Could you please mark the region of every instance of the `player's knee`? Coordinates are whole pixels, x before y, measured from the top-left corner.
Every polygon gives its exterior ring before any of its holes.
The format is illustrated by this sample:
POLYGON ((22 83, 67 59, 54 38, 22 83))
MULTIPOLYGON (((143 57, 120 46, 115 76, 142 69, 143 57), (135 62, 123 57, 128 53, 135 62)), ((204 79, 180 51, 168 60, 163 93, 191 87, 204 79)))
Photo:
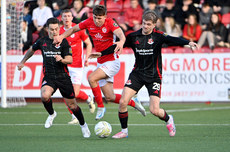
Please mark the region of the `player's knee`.
POLYGON ((159 115, 159 110, 155 109, 150 109, 150 111, 153 115, 158 117, 159 115))
POLYGON ((126 104, 125 100, 121 99, 120 100, 119 102, 120 106, 119 105, 120 109, 126 109, 127 107, 127 102, 126 104))
POLYGON ((91 84, 95 82, 95 80, 93 76, 89 75, 88 78, 88 82, 91 84))
POLYGON ((49 95, 45 93, 43 93, 41 97, 41 100, 44 102, 48 102, 50 98, 50 95, 49 95))

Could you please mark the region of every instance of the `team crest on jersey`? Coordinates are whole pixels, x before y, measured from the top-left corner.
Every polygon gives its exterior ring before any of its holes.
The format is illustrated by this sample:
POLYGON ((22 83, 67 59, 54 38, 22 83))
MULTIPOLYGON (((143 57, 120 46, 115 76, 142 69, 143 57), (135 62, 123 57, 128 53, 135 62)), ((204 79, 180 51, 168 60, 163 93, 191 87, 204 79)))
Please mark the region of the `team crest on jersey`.
POLYGON ((131 80, 127 80, 126 83, 126 85, 131 85, 132 84, 131 80))
POLYGON ((151 37, 148 41, 148 45, 149 43, 150 45, 154 43, 153 39, 151 37))
POLYGON ((106 33, 107 31, 107 30, 104 26, 102 29, 103 33, 106 33))
POLYGON ((169 35, 167 33, 163 33, 164 37, 165 36, 169 35))
POLYGON ((74 38, 75 36, 75 34, 73 34, 69 37, 74 38))
POLYGON ((55 45, 55 48, 58 48, 56 49, 60 48, 60 45, 55 45))
POLYGON ((118 24, 117 23, 113 23, 114 28, 115 27, 118 27, 118 24))

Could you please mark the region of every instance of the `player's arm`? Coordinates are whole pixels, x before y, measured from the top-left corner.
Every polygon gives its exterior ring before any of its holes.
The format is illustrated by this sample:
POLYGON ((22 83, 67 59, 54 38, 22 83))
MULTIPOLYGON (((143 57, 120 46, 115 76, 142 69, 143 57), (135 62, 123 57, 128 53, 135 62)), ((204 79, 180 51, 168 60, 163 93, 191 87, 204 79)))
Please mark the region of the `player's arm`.
POLYGON ((60 62, 64 64, 70 64, 74 61, 73 60, 71 55, 67 55, 63 58, 62 59, 61 55, 55 55, 54 57, 56 60, 56 62, 60 62))
POLYGON ((26 53, 21 61, 17 66, 19 71, 23 68, 25 63, 34 53, 35 52, 32 48, 32 46, 26 53))
POLYGON ((86 45, 86 53, 85 62, 85 66, 88 66, 89 63, 88 62, 89 57, 92 52, 92 44, 89 38, 87 38, 84 42, 86 45))
POLYGON ((77 25, 76 25, 73 27, 69 29, 62 34, 58 36, 54 37, 54 39, 53 43, 59 45, 60 45, 63 39, 68 37, 76 32, 81 30, 79 27, 78 23, 77 25))
POLYGON ((113 31, 115 32, 113 32, 119 39, 119 41, 114 43, 115 45, 116 43, 116 47, 114 51, 115 52, 119 54, 121 54, 122 50, 123 50, 123 46, 126 40, 125 36, 122 30, 120 29, 122 28, 119 28, 113 31))

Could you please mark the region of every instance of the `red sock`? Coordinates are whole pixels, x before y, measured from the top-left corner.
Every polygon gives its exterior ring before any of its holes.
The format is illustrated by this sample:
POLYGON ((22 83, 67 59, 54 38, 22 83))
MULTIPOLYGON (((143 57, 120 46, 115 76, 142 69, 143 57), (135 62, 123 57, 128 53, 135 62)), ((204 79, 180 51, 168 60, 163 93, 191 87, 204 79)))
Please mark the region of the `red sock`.
POLYGON ((83 91, 80 90, 78 96, 76 98, 83 100, 87 100, 88 99, 88 95, 83 91))
POLYGON ((101 107, 105 107, 104 106, 102 98, 101 90, 99 86, 100 85, 96 86, 98 87, 92 88, 93 95, 94 93, 95 100, 97 103, 98 107, 103 108, 101 107))
MULTIPOLYGON (((120 98, 121 100, 121 95, 119 94, 115 94, 116 98, 115 97, 114 103, 115 103, 119 104, 120 98)), ((135 102, 131 99, 128 104, 130 106, 135 107, 135 102)))
POLYGON ((66 105, 71 115, 72 113, 73 115, 72 109, 71 111, 67 105, 66 101, 64 99, 64 102, 66 105))

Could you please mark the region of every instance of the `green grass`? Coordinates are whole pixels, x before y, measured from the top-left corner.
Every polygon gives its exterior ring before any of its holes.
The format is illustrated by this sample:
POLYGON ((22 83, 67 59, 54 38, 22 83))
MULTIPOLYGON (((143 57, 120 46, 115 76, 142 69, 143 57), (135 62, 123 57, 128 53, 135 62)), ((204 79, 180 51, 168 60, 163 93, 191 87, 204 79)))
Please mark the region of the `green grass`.
MULTIPOLYGON (((177 129, 176 137, 169 137, 169 136, 164 123, 149 113, 148 107, 145 107, 148 112, 146 117, 144 117, 139 113, 131 108, 129 108, 129 137, 125 139, 112 139, 111 136, 105 139, 98 138, 94 133, 94 126, 97 122, 95 119, 95 114, 90 114, 86 103, 79 104, 85 116, 85 119, 89 126, 92 136, 88 139, 84 139, 79 125, 67 125, 67 123, 71 118, 64 104, 60 103, 54 103, 54 108, 58 114, 52 127, 48 129, 44 129, 44 123, 48 115, 47 114, 41 103, 29 103, 26 107, 4 109, 0 108, 0 151, 5 152, 76 152, 150 152, 154 152, 152 151, 163 152, 167 151, 176 152, 228 152, 230 149, 230 103, 216 103, 209 105, 202 103, 195 103, 191 104, 185 103, 164 103, 161 105, 169 114, 173 114, 177 129)), ((107 112, 103 120, 108 121, 113 127, 112 135, 120 131, 120 126, 117 112, 118 110, 118 105, 109 103, 111 104, 106 104, 107 112)))

